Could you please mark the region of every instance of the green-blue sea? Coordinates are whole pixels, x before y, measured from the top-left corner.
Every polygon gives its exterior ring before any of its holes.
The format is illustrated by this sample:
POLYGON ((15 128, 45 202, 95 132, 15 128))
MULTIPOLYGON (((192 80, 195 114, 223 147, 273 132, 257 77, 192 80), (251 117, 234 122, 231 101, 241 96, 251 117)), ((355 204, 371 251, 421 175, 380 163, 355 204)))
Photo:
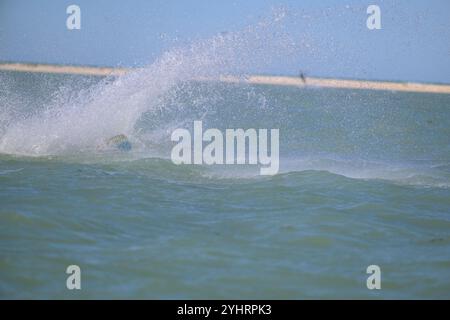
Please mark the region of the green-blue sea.
POLYGON ((450 95, 338 89, 304 88, 211 81, 188 81, 170 78, 170 69, 166 78, 154 70, 138 71, 120 78, 7 72, 0 73, 0 298, 63 299, 119 298, 156 299, 299 299, 309 298, 450 299, 450 95), (256 165, 174 165, 170 157, 172 148, 171 133, 177 128, 192 129, 194 120, 202 120, 204 129, 211 128, 278 128, 280 133, 280 170, 275 176, 261 176, 256 165), (105 147, 105 140, 119 134, 126 135, 133 147, 129 152, 105 147), (368 290, 366 268, 375 264, 381 268, 381 290, 368 290), (66 269, 71 264, 81 268, 81 290, 68 290, 66 269))

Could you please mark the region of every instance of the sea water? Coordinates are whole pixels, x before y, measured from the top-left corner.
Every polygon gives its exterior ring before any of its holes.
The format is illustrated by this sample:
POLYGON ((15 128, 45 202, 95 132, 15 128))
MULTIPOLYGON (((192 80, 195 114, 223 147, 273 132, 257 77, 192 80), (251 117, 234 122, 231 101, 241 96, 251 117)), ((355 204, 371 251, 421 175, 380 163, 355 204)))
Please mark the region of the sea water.
POLYGON ((0 298, 260 298, 279 299, 314 298, 450 298, 450 95, 360 90, 307 88, 220 82, 216 75, 239 72, 241 55, 253 53, 264 62, 280 47, 279 41, 272 40, 273 47, 255 53, 255 46, 234 46, 242 38, 232 35, 227 39, 220 37, 185 51, 171 51, 147 67, 118 78, 2 72, 0 78, 0 298), (280 171, 275 176, 260 176, 258 167, 247 165, 174 165, 169 157, 172 148, 171 133, 177 128, 191 129, 195 120, 202 120, 204 128, 278 128, 280 133, 280 171), (109 138, 120 134, 126 135, 133 147, 127 152, 98 147, 109 138), (66 287, 68 265, 80 266, 82 289, 70 291, 66 287), (366 285, 370 264, 381 268, 381 290, 369 290, 366 285))

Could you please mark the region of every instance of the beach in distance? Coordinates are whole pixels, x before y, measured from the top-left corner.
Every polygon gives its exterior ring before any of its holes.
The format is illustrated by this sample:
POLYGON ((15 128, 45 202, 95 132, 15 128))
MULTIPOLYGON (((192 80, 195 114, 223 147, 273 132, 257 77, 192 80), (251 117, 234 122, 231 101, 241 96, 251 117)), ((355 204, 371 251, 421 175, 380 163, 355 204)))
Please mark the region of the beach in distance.
MULTIPOLYGON (((262 76, 254 75, 244 77, 226 76, 218 77, 218 79, 205 78, 193 79, 194 80, 217 80, 227 82, 246 82, 252 84, 262 84, 303 87, 306 86, 313 86, 329 88, 359 89, 368 90, 378 90, 397 91, 416 92, 450 94, 450 85, 442 84, 413 83, 405 82, 397 82, 339 79, 332 79, 300 76, 296 77, 288 76, 262 76)), ((60 74, 72 74, 96 76, 120 76, 131 70, 127 68, 95 67, 81 66, 49 65, 35 64, 13 63, 0 63, 0 70, 6 71, 51 73, 60 74)))

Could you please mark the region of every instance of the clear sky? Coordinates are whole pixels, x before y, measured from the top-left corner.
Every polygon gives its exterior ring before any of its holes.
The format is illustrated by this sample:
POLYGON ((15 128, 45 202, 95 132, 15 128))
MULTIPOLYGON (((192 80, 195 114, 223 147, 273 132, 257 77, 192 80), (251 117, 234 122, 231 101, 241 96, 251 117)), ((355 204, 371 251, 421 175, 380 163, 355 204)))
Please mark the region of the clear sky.
POLYGON ((87 65, 128 66, 148 64, 172 46, 190 42, 195 39, 210 37, 221 32, 236 31, 258 22, 261 18, 270 14, 272 8, 283 7, 296 21, 287 26, 288 32, 308 43, 308 48, 298 53, 294 60, 285 61, 282 56, 276 64, 251 71, 257 73, 294 75, 303 69, 308 75, 351 78, 439 82, 450 83, 450 0, 373 0, 369 1, 317 0, 159 0, 0 0, 0 61, 11 61, 87 65), (81 30, 67 30, 66 25, 66 7, 76 3, 81 9, 81 30), (367 8, 371 3, 381 7, 382 30, 369 30, 366 26, 367 8))

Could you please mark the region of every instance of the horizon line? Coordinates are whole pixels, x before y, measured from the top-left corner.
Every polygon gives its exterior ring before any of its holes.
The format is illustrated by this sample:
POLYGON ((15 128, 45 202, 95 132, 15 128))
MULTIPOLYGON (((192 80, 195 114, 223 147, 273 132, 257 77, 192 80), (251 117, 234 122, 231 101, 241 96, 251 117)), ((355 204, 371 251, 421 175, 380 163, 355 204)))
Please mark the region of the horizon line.
MULTIPOLYGON (((450 85, 417 82, 383 81, 373 80, 345 79, 322 77, 292 76, 250 75, 245 77, 229 76, 221 76, 217 79, 205 78, 198 78, 192 80, 209 81, 213 81, 217 80, 227 83, 243 83, 267 85, 276 85, 297 87, 301 88, 309 87, 330 88, 351 89, 370 90, 393 91, 448 94, 450 94, 450 85)), ((67 74, 97 76, 120 76, 134 70, 143 69, 142 67, 137 68, 129 67, 104 67, 86 66, 64 65, 47 64, 25 63, 13 63, 9 62, 5 63, 0 63, 0 71, 31 72, 38 73, 67 74)))

